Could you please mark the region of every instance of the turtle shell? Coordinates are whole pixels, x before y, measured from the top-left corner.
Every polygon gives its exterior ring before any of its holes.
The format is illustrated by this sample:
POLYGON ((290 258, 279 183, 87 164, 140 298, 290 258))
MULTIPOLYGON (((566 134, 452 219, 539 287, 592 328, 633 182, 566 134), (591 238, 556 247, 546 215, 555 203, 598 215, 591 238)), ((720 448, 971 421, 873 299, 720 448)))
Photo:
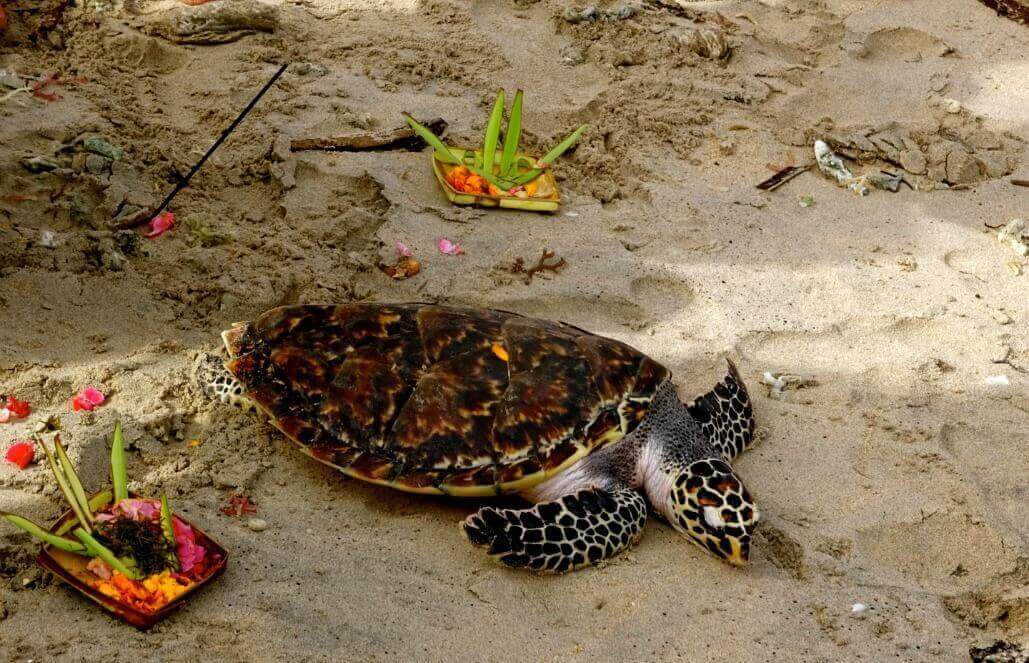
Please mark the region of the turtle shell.
POLYGON ((664 367, 625 344, 564 324, 529 318, 508 312, 421 304, 352 304, 336 306, 307 305, 276 308, 223 334, 230 357, 226 365, 272 422, 310 455, 354 477, 411 492, 457 495, 487 495, 525 490, 636 428, 654 395, 670 374, 664 367))

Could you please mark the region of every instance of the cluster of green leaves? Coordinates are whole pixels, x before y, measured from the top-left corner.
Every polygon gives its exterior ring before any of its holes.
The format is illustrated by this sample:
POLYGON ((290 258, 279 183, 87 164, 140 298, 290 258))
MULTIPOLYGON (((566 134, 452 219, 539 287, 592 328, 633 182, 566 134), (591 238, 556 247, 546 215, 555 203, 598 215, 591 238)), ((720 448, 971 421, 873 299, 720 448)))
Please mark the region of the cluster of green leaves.
MULTIPOLYGON (((48 531, 28 519, 10 513, 0 512, 0 519, 8 521, 44 543, 64 551, 85 556, 99 558, 113 568, 129 578, 138 579, 141 575, 134 560, 130 557, 118 557, 94 537, 96 523, 95 512, 113 501, 115 505, 120 501, 129 497, 127 470, 123 436, 120 423, 116 423, 112 441, 111 463, 112 491, 105 491, 88 500, 80 479, 70 461, 59 437, 55 438, 53 453, 41 439, 37 441, 60 488, 76 517, 76 521, 67 527, 78 540, 76 541, 48 531)), ((166 497, 161 495, 161 527, 167 541, 174 551, 175 542, 170 509, 166 497)))
POLYGON ((483 146, 479 152, 469 151, 459 158, 450 151, 442 141, 427 128, 405 113, 405 119, 415 132, 435 150, 436 158, 445 163, 464 166, 504 191, 531 182, 578 140, 587 127, 584 123, 533 165, 526 159, 517 159, 522 123, 522 107, 523 91, 517 90, 502 143, 500 137, 505 105, 505 92, 501 89, 498 94, 487 123, 483 146), (498 148, 500 156, 497 164, 498 148))

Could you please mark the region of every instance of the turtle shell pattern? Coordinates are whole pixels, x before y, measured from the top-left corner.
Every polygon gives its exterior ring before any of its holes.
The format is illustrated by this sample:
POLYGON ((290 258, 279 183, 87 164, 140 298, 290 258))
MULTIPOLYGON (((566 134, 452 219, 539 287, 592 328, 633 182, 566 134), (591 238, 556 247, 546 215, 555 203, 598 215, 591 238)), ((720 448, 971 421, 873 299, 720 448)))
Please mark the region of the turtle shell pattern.
POLYGON ((227 334, 231 359, 225 364, 271 421, 310 455, 354 477, 412 492, 458 495, 488 495, 523 490, 559 472, 592 451, 617 440, 637 426, 658 389, 671 375, 666 368, 625 344, 564 324, 534 319, 507 312, 421 304, 352 304, 335 306, 307 305, 276 308, 227 334))

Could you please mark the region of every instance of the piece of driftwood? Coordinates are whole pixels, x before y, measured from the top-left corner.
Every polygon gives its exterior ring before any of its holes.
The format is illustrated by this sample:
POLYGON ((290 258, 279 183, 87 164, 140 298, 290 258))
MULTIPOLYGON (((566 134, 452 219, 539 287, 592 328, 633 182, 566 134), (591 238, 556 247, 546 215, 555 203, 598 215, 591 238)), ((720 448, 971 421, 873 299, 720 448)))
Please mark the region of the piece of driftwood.
MULTIPOLYGON (((397 150, 401 149, 416 150, 423 148, 425 144, 409 126, 405 126, 386 131, 358 133, 335 137, 298 139, 292 140, 290 146, 292 151, 318 150, 325 151, 356 151, 397 150)), ((448 124, 441 118, 436 118, 422 124, 439 137, 446 129, 448 124)))
POLYGON ((761 190, 772 191, 811 168, 811 164, 803 166, 788 166, 780 170, 773 175, 755 186, 761 190))

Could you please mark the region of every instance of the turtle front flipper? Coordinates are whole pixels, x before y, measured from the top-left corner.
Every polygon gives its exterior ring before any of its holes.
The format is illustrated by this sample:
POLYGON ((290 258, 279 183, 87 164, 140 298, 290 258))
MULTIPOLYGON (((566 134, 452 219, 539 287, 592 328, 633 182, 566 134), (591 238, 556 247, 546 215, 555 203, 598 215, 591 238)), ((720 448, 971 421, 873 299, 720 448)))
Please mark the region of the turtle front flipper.
POLYGON ((735 365, 731 360, 727 360, 729 371, 725 378, 709 392, 699 397, 687 406, 688 411, 699 425, 708 442, 718 450, 726 461, 730 461, 749 447, 753 440, 754 424, 752 405, 746 388, 735 365))
POLYGON ((543 572, 559 573, 578 569, 611 557, 633 545, 641 535, 647 513, 646 502, 639 492, 628 487, 615 490, 588 489, 525 509, 501 509, 486 507, 466 519, 461 525, 465 535, 474 544, 488 549, 488 553, 510 567, 522 567, 543 572))

